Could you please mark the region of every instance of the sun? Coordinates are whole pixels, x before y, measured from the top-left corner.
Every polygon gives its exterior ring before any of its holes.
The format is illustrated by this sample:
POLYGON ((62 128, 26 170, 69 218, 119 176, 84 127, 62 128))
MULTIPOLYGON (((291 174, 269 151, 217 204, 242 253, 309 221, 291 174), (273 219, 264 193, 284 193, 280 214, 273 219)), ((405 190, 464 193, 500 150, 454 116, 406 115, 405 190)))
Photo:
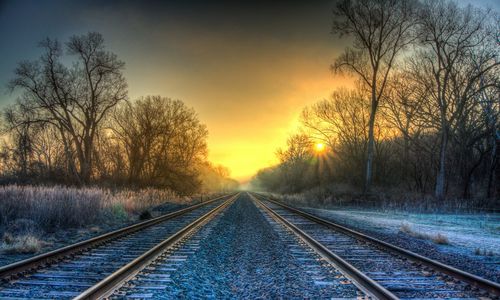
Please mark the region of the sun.
POLYGON ((323 152, 325 150, 326 146, 322 143, 316 143, 315 146, 315 151, 319 153, 319 152, 323 152))

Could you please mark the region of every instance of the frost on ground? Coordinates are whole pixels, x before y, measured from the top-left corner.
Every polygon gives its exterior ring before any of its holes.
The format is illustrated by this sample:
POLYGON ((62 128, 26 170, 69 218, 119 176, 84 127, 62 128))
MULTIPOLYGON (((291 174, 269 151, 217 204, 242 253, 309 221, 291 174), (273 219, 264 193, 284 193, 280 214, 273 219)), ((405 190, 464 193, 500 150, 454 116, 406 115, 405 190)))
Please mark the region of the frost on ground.
MULTIPOLYGON (((337 209, 333 210, 304 208, 314 214, 346 225, 361 231, 368 231, 382 234, 384 240, 394 243, 419 253, 429 256, 429 249, 434 249, 446 255, 464 256, 471 260, 481 263, 487 268, 491 268, 494 274, 489 274, 494 278, 500 277, 500 214, 496 213, 472 214, 451 214, 407 213, 393 211, 388 212, 364 209, 337 209), (410 244, 400 239, 414 239, 421 244, 410 244)), ((465 266, 461 267, 474 273, 476 268, 469 269, 465 266)))

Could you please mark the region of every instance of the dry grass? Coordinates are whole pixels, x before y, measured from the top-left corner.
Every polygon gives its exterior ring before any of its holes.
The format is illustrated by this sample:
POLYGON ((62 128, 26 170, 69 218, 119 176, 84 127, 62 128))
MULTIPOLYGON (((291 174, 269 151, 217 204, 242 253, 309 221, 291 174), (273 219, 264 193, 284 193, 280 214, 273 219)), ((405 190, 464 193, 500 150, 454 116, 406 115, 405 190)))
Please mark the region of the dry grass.
POLYGON ((437 244, 441 244, 445 245, 450 243, 446 235, 440 233, 434 234, 430 234, 417 231, 412 228, 411 227, 408 223, 402 223, 400 227, 399 231, 416 238, 430 240, 437 244))
POLYGON ((407 234, 413 234, 415 233, 408 223, 404 222, 406 223, 402 223, 400 227, 399 231, 407 234))
POLYGON ((489 256, 493 256, 496 254, 493 251, 479 248, 476 248, 474 252, 475 255, 489 256))
POLYGON ((47 187, 41 186, 27 186, 9 185, 0 187, 0 238, 0 251, 4 253, 36 253, 47 244, 38 238, 62 229, 74 228, 83 230, 85 228, 94 233, 100 232, 101 228, 96 225, 108 222, 125 222, 130 220, 147 219, 152 217, 150 210, 154 207, 165 203, 184 204, 190 204, 197 201, 187 197, 179 197, 172 190, 146 189, 137 191, 127 190, 115 191, 96 187, 78 188, 58 186, 47 187))
POLYGON ((21 253, 26 254, 30 253, 35 253, 39 252, 41 248, 48 244, 38 239, 36 236, 29 234, 17 236, 15 237, 10 234, 6 233, 3 238, 3 241, 0 248, 4 253, 12 254, 13 253, 21 253))
POLYGON ((0 228, 4 227, 9 231, 29 231, 30 227, 34 230, 49 232, 61 228, 77 228, 97 223, 105 219, 126 219, 134 214, 138 214, 147 209, 166 202, 177 203, 186 203, 190 199, 176 196, 172 191, 149 189, 137 191, 122 191, 114 192, 108 189, 94 188, 76 188, 56 186, 52 187, 26 186, 9 185, 0 187, 0 228))
POLYGON ((89 231, 92 233, 96 233, 101 231, 101 228, 98 226, 93 226, 89 228, 89 231))
POLYGON ((183 204, 192 202, 189 197, 180 197, 175 193, 169 190, 162 190, 149 188, 151 189, 144 189, 139 191, 123 190, 108 196, 104 202, 105 207, 110 207, 118 205, 123 207, 127 213, 137 213, 158 205, 160 205, 166 202, 183 204))
POLYGON ((448 240, 447 236, 440 233, 438 233, 438 234, 431 237, 432 241, 438 244, 449 244, 449 240, 448 240))

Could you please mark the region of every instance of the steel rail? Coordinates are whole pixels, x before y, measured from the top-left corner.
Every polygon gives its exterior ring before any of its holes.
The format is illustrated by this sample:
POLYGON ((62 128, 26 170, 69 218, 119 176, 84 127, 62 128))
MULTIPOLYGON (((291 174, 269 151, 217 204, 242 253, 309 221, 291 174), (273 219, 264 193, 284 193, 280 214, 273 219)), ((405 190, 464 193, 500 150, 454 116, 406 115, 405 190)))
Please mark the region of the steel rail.
POLYGON ((56 262, 61 259, 95 247, 119 238, 136 232, 150 227, 157 224, 184 214, 206 205, 212 203, 225 197, 229 197, 232 195, 224 195, 205 202, 190 206, 186 208, 145 221, 122 228, 96 237, 73 244, 57 249, 20 261, 0 267, 0 280, 7 280, 11 277, 25 273, 31 270, 39 268, 56 262))
POLYGON ((359 232, 338 224, 328 221, 306 212, 282 203, 265 196, 258 194, 257 195, 268 201, 308 219, 332 229, 363 241, 368 242, 382 249, 404 257, 415 262, 420 263, 432 268, 437 271, 444 273, 455 278, 466 282, 478 288, 485 290, 498 296, 500 296, 500 284, 478 276, 440 262, 394 245, 359 232))
POLYGON ((358 288, 366 294, 376 299, 386 299, 395 300, 399 298, 353 266, 336 254, 331 251, 319 242, 290 222, 281 216, 262 202, 253 195, 249 195, 276 220, 283 224, 293 232, 310 247, 321 256, 329 263, 342 272, 347 278, 351 279, 358 288))
POLYGON ((73 299, 75 300, 92 299, 101 299, 109 296, 127 281, 138 273, 167 250, 179 242, 194 229, 203 222, 208 220, 233 202, 239 195, 239 192, 205 214, 201 216, 146 252, 108 276, 73 299))

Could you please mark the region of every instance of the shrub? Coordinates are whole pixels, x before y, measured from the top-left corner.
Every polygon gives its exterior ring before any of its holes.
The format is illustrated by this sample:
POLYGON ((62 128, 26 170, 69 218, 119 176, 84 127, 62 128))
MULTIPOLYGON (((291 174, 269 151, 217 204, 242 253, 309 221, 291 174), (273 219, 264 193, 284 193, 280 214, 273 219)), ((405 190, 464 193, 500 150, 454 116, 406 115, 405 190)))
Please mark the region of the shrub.
POLYGON ((128 219, 128 214, 123 205, 124 204, 118 203, 117 203, 113 205, 111 210, 113 215, 115 219, 119 220, 123 220, 121 221, 128 219))

